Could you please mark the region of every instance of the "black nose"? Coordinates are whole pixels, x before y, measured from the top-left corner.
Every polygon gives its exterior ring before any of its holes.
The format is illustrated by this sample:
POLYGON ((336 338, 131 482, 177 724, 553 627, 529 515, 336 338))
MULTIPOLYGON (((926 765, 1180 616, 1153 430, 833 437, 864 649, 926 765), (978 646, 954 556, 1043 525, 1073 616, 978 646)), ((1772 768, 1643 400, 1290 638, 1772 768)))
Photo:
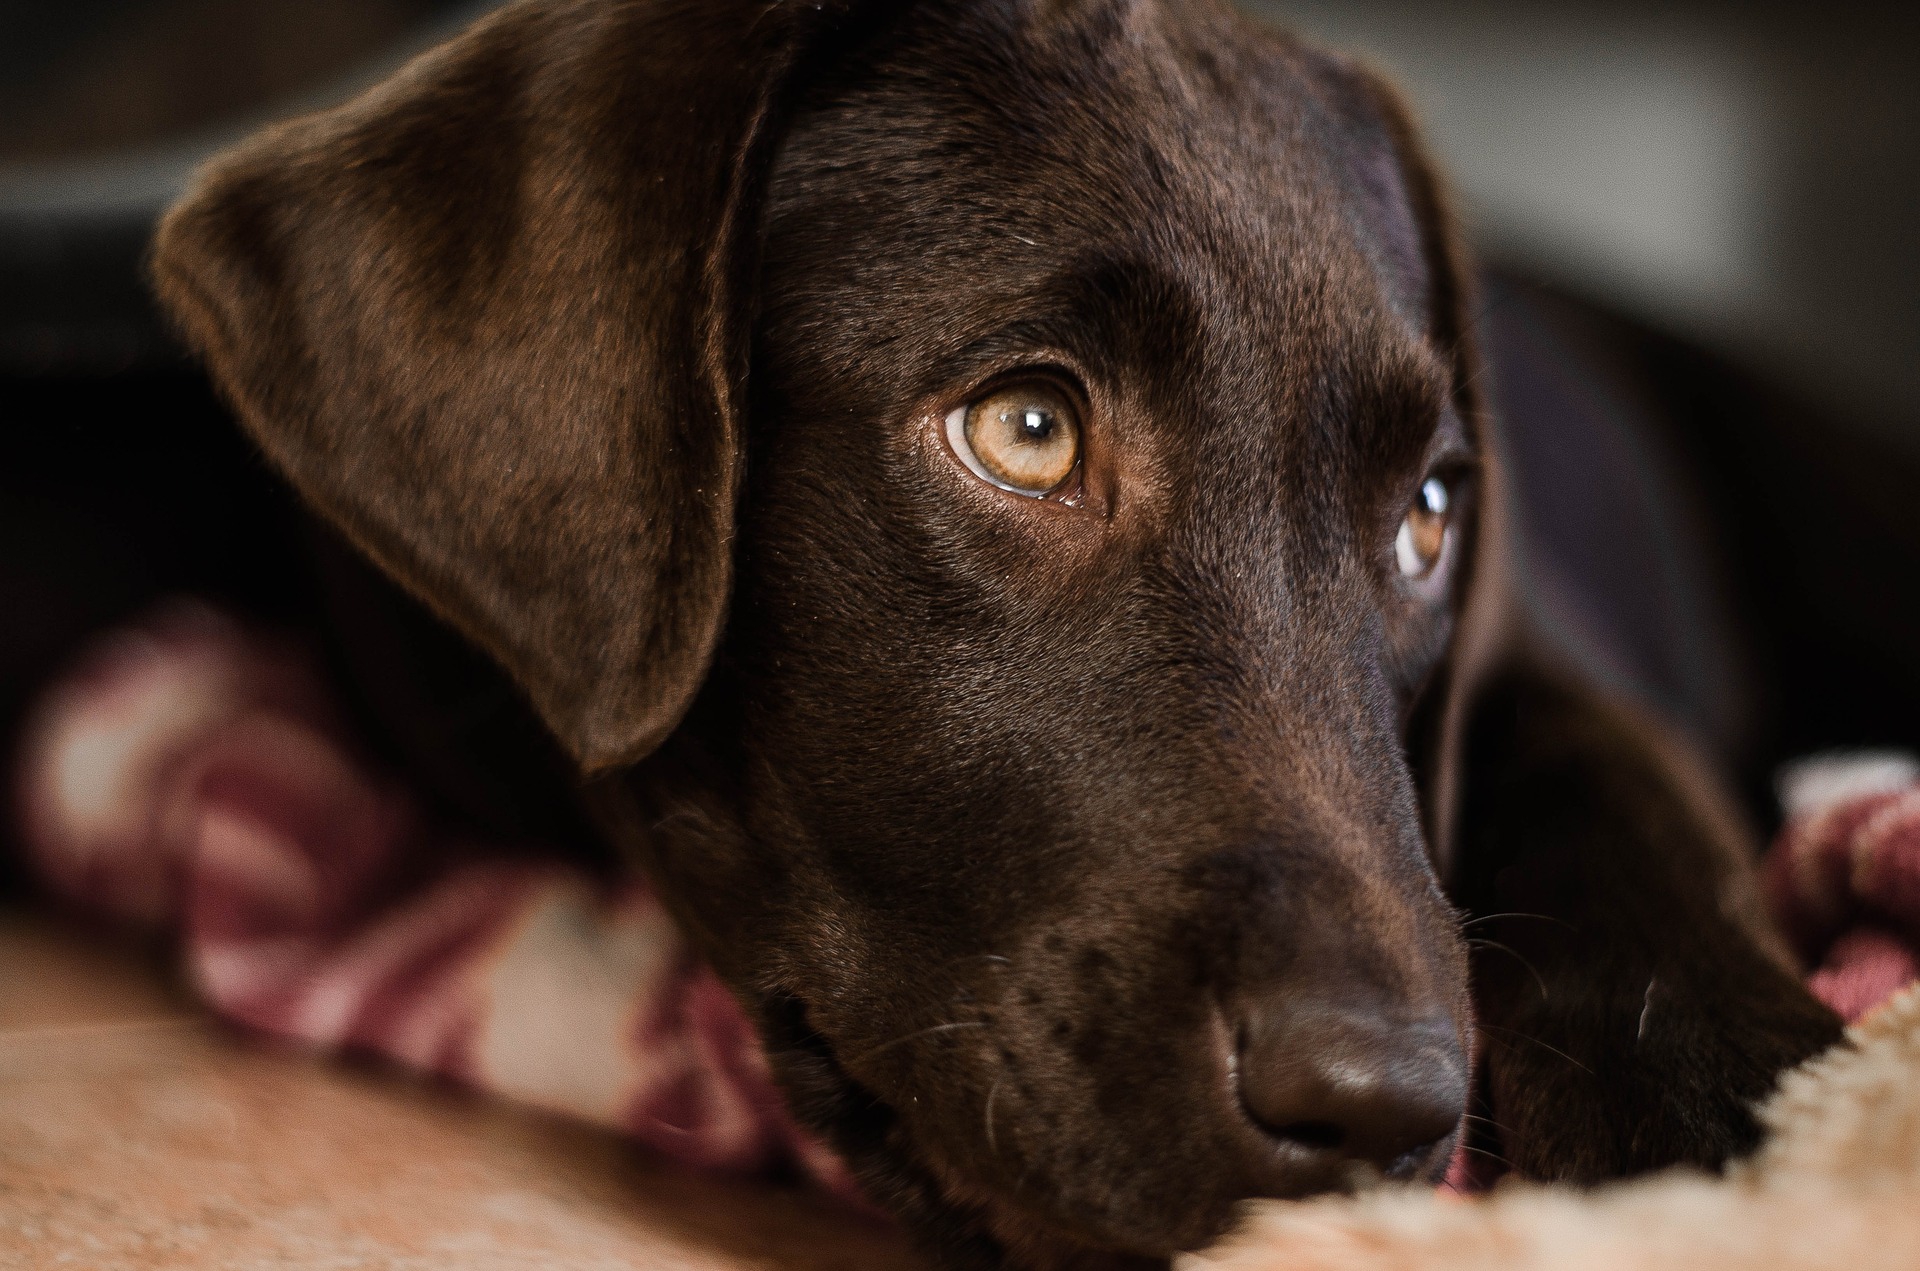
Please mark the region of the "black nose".
POLYGON ((1246 1113, 1271 1137, 1319 1157, 1370 1164, 1389 1177, 1406 1177, 1434 1163, 1427 1151, 1454 1131, 1463 1116, 1467 1094, 1467 1063, 1454 1023, 1444 1014, 1405 1022, 1381 1011, 1278 1003, 1243 1011, 1236 1035, 1239 1093, 1246 1113))

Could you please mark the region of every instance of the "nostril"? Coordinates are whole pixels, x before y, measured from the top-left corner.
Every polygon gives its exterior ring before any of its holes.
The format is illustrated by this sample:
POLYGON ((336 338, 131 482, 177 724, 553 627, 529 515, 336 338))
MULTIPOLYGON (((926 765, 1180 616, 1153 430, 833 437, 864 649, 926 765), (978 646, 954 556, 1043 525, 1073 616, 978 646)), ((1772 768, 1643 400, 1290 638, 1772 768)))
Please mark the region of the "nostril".
POLYGON ((1292 1141, 1306 1147, 1318 1150, 1336 1150, 1343 1146, 1347 1136, 1343 1127, 1328 1121, 1309 1121, 1293 1122, 1267 1130, 1273 1137, 1292 1141))
POLYGON ((1384 1178, 1394 1181, 1406 1181, 1413 1178, 1423 1165, 1427 1163, 1431 1150, 1442 1140, 1437 1140, 1417 1147, 1404 1153, 1385 1168, 1383 1172, 1384 1178))
POLYGON ((1365 1162, 1393 1177, 1410 1177, 1430 1163, 1435 1147, 1454 1132, 1466 1099, 1466 1061, 1450 1020, 1437 1018, 1399 1026, 1370 1011, 1297 1008, 1283 1011, 1250 1011, 1234 1031, 1239 1044, 1232 1068, 1242 1111, 1269 1140, 1317 1156, 1365 1162))

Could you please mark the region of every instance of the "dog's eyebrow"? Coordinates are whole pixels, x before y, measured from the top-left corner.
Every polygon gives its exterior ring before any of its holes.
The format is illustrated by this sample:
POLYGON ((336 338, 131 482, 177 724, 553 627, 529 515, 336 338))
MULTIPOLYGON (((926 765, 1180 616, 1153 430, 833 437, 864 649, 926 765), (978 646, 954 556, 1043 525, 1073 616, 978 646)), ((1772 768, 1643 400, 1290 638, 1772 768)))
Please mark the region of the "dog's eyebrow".
MULTIPOLYGON (((1131 251, 1087 251, 1041 274, 990 307, 1003 320, 941 358, 931 369, 941 389, 1020 364, 1041 365, 1063 356, 1108 383, 1142 371, 1158 378, 1174 367, 1182 375, 1205 376, 1221 355, 1212 345, 1201 281, 1190 280, 1168 262, 1131 251)), ((1287 373, 1314 377, 1303 393, 1306 430, 1323 446, 1347 449, 1363 458, 1359 470, 1397 477, 1421 462, 1432 444, 1453 390, 1447 360, 1425 339, 1391 321, 1370 338, 1329 331, 1327 345, 1287 373)))
POLYGON ((1323 414, 1331 428, 1327 442, 1350 447, 1363 461, 1356 470, 1362 473, 1404 474, 1434 458, 1435 443, 1452 458, 1474 459, 1470 432, 1462 426, 1453 397, 1452 375, 1437 351, 1421 341, 1384 340, 1362 354, 1347 349, 1348 356, 1322 368, 1323 391, 1333 404, 1323 414))
POLYGON ((1065 353, 1096 376, 1115 377, 1128 367, 1142 367, 1158 360, 1193 366, 1206 354, 1201 303, 1190 287, 1158 261, 1132 255, 1089 253, 1060 265, 1009 297, 1000 307, 1008 319, 942 358, 936 373, 950 378, 963 378, 980 366, 1003 362, 1023 354, 1065 353))

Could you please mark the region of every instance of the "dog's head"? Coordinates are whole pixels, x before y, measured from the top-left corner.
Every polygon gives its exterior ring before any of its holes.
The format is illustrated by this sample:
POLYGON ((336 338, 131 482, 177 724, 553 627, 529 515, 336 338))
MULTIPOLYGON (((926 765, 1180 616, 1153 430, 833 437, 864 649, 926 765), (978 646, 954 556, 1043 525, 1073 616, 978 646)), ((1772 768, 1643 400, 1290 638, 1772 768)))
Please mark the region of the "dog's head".
POLYGON ((159 285, 259 441, 323 513, 504 663, 588 770, 702 946, 758 1015, 802 1116, 828 1131, 870 1185, 958 1258, 1072 1262, 1082 1249, 1159 1256, 1217 1232, 1238 1198, 1348 1187, 1361 1177, 1430 1178, 1443 1166, 1465 1104, 1465 958, 1427 846, 1448 665, 1474 552, 1481 459, 1458 273, 1432 181, 1392 95, 1364 72, 1203 4, 1164 0, 526 0, 344 109, 281 127, 215 162, 160 235, 159 285))

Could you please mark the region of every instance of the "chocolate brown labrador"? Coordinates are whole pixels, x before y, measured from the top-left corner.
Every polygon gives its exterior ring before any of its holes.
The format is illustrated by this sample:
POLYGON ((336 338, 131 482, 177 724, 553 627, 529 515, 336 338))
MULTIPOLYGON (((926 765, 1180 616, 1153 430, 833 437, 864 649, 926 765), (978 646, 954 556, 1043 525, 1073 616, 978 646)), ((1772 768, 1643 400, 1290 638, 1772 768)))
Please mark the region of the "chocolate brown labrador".
POLYGON ((520 0, 345 108, 272 128, 215 161, 164 224, 153 259, 160 292, 262 449, 326 519, 507 668, 581 768, 597 824, 653 878, 760 1026, 794 1107, 951 1268, 1146 1266, 1221 1232, 1238 1200, 1438 1177, 1464 1130, 1476 1021, 1499 1153, 1530 1176, 1588 1181, 1677 1162, 1717 1163, 1756 1142, 1751 1106, 1781 1071, 1838 1036, 1760 917, 1744 832, 1698 761, 1645 713, 1598 690, 1536 634, 1517 585, 1499 441, 1479 398, 1469 280, 1435 179, 1396 95, 1370 72, 1199 0, 520 0))

